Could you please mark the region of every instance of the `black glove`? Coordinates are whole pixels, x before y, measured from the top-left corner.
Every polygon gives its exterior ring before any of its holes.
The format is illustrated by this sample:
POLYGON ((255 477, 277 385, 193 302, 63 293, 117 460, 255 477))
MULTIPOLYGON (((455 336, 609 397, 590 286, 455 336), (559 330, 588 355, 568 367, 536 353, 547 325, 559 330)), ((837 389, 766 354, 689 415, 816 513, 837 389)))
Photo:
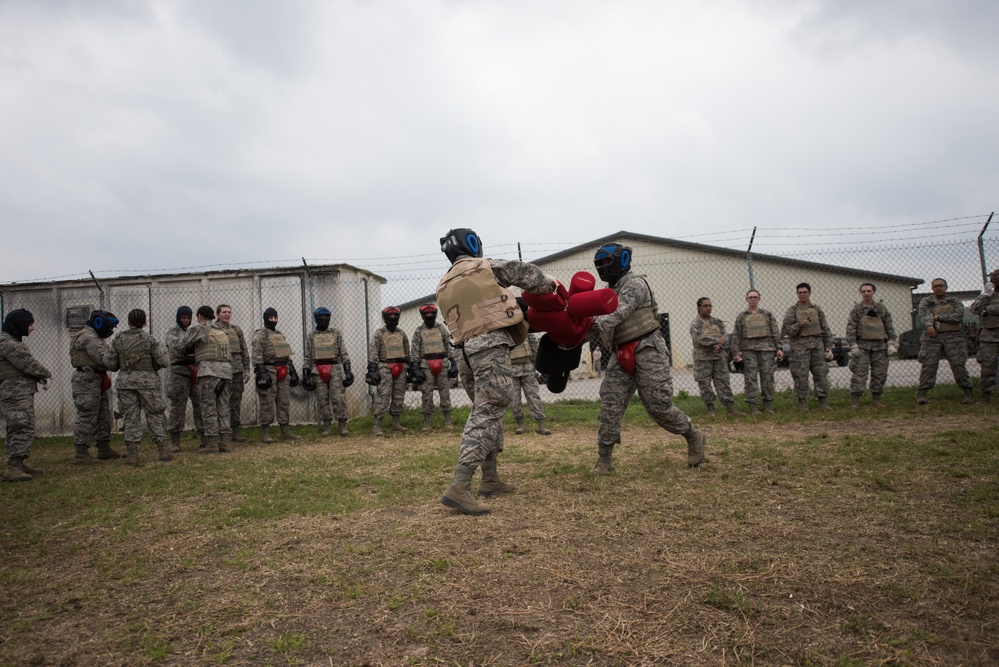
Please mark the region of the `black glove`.
POLYGON ((295 368, 293 363, 290 359, 288 362, 288 371, 289 387, 295 387, 299 385, 300 379, 296 369, 295 368))
POLYGON ((349 361, 343 363, 344 378, 342 382, 343 387, 346 388, 352 385, 354 381, 354 376, 351 370, 351 365, 349 361))
POLYGON ((259 364, 255 366, 255 383, 257 388, 263 390, 269 389, 272 385, 272 379, 264 364, 259 364))
POLYGON ((223 379, 219 379, 219 380, 215 386, 214 390, 215 396, 220 396, 223 392, 226 386, 227 380, 223 379))
POLYGON ((373 361, 368 361, 367 372, 365 376, 365 382, 370 385, 375 386, 379 385, 381 381, 381 377, 378 368, 378 363, 373 361))
POLYGON ((411 361, 409 368, 410 381, 414 384, 421 384, 426 380, 426 376, 424 372, 420 367, 420 363, 417 361, 411 361))
POLYGON ((303 370, 302 387, 307 391, 314 391, 316 387, 314 380, 313 380, 310 367, 304 367, 303 370))
POLYGON ((447 378, 452 379, 457 378, 459 374, 458 366, 455 358, 451 357, 449 360, 450 365, 447 374, 447 378))

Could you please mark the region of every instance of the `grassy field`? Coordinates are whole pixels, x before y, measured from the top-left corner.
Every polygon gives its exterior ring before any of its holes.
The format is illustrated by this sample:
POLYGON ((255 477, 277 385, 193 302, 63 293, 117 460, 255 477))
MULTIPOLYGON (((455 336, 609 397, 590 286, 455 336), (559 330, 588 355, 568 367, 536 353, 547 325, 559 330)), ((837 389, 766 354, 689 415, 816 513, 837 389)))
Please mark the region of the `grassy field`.
POLYGON ((123 461, 75 468, 68 439, 38 440, 30 462, 46 471, 32 482, 0 485, 4 511, 0 531, 0 665, 620 665, 647 664, 708 665, 999 665, 999 406, 961 406, 956 388, 941 387, 926 408, 916 409, 912 390, 887 394, 883 410, 850 410, 845 393, 834 396, 834 411, 799 414, 784 394, 775 418, 707 418, 698 399, 678 397, 678 404, 709 431, 708 460, 697 470, 686 468, 684 440, 654 427, 637 404, 628 411, 614 476, 593 478, 597 406, 586 401, 549 406, 551 436, 515 435, 509 421, 500 472, 519 487, 516 494, 494 500, 489 517, 460 516, 438 503, 456 459, 459 431, 419 432, 420 415, 406 414, 409 433, 371 438, 371 419, 352 422, 350 438, 320 438, 315 428, 296 429, 304 438, 294 443, 241 445, 230 455, 198 456, 193 438, 172 464, 155 462, 154 447, 143 443, 144 466, 132 469, 123 461))

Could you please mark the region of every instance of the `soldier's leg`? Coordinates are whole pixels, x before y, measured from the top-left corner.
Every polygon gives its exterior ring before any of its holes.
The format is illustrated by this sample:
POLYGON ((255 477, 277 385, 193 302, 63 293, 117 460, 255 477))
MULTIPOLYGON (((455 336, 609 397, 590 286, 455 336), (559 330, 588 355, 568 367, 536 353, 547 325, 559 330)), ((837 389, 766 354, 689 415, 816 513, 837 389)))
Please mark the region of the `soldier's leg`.
POLYGON ((480 465, 486 456, 500 448, 500 442, 503 416, 511 400, 512 390, 512 371, 508 346, 498 346, 484 350, 471 356, 469 360, 474 376, 474 388, 475 400, 462 435, 459 456, 459 464, 473 470, 480 465))
POLYGON ((111 407, 111 395, 110 390, 100 392, 100 401, 98 409, 95 439, 99 442, 106 443, 110 441, 113 421, 111 407))
POLYGON ((694 358, 694 376, 699 388, 700 395, 704 403, 711 409, 714 405, 716 397, 715 393, 711 386, 712 376, 710 360, 694 358))
POLYGON ((155 443, 166 442, 166 405, 160 389, 157 387, 141 390, 137 392, 141 407, 145 414, 146 424, 155 443))
POLYGON ((406 376, 403 372, 398 378, 394 378, 392 382, 392 386, 391 403, 389 411, 394 417, 399 416, 403 413, 406 387, 406 376))
POLYGON ((760 360, 760 352, 752 350, 745 350, 742 352, 743 364, 743 370, 745 389, 745 399, 747 403, 754 406, 759 404, 760 380, 761 371, 759 362, 760 360))
POLYGON ((343 374, 342 365, 336 364, 331 371, 330 382, 328 389, 333 417, 338 420, 342 420, 347 419, 347 411, 343 383, 343 374))
POLYGON ((6 423, 5 446, 8 463, 12 460, 21 460, 29 457, 35 431, 34 396, 30 392, 0 399, 0 412, 6 423))
POLYGON ((774 378, 777 367, 774 351, 769 350, 756 352, 755 353, 759 369, 761 389, 761 393, 765 408, 769 408, 775 396, 775 387, 774 378))
POLYGON ((72 393, 76 414, 73 431, 73 438, 74 446, 87 448, 95 437, 97 429, 101 396, 100 388, 101 384, 100 376, 89 370, 73 372, 71 380, 72 393))
POLYGON ((275 402, 276 417, 279 425, 288 425, 290 422, 290 390, 287 376, 285 379, 276 383, 275 402))
POLYGON ((437 384, 439 395, 439 406, 442 412, 447 413, 451 411, 452 407, 450 395, 450 390, 451 378, 448 377, 446 371, 443 369, 437 379, 437 384))
MULTIPOLYGON (((204 435, 209 438, 217 438, 220 433, 220 417, 215 392, 215 388, 218 378, 205 376, 198 379, 196 387, 201 409, 204 431, 204 435)), ((224 411, 228 413, 228 405, 224 411)))
POLYGON ((277 386, 276 375, 270 372, 272 382, 270 387, 263 389, 256 386, 256 392, 258 400, 258 418, 260 426, 268 426, 273 423, 275 419, 276 407, 277 386))
POLYGON ((880 395, 883 391, 887 378, 889 363, 889 359, 887 349, 869 350, 870 366, 870 386, 872 395, 880 395))
POLYGON ((469 400, 474 402, 474 375, 470 366, 464 356, 463 350, 460 350, 458 356, 459 378, 469 400))
POLYGON ((321 424, 332 418, 332 410, 330 400, 333 386, 336 381, 335 377, 335 373, 331 372, 330 376, 329 385, 323 382, 321 378, 317 372, 312 372, 311 374, 315 387, 314 393, 316 401, 316 407, 317 417, 321 424))
POLYGON ((953 375, 958 386, 964 389, 970 389, 973 385, 967 367, 967 343, 963 335, 950 337, 946 338, 943 345, 945 354, 953 375))
POLYGON ((791 372, 795 394, 799 401, 807 400, 809 391, 810 350, 801 348, 791 351, 791 357, 789 363, 789 367, 791 372))
POLYGON ((244 373, 234 373, 230 389, 230 428, 234 434, 238 433, 241 427, 241 413, 242 399, 244 391, 244 373))
POLYGON ((434 412, 434 404, 433 397, 437 379, 432 374, 428 366, 425 362, 421 362, 421 368, 424 372, 426 379, 420 386, 420 390, 422 395, 421 408, 421 412, 425 417, 429 417, 434 412))
POLYGON ((189 389, 189 398, 191 402, 193 419, 194 419, 195 430, 203 434, 205 431, 203 420, 200 397, 196 385, 191 385, 189 389))
POLYGON ((981 382, 980 387, 983 394, 983 400, 989 400, 996 388, 997 366, 999 363, 999 342, 984 341, 980 343, 978 352, 975 358, 979 361, 981 368, 981 382))
POLYGON ((810 350, 810 366, 814 381, 816 396, 820 399, 825 399, 828 394, 828 362, 826 362, 824 354, 825 350, 821 347, 817 347, 810 350))
POLYGON ((871 370, 872 351, 861 347, 859 356, 852 357, 849 362, 849 368, 851 372, 850 391, 851 395, 860 395, 864 393, 867 387, 867 383, 871 370))
POLYGON ((186 423, 186 413, 190 383, 189 377, 170 372, 167 379, 166 395, 169 406, 168 425, 168 430, 173 433, 178 433, 184 430, 186 423))
POLYGON ((376 388, 376 398, 374 408, 374 415, 377 424, 389 411, 391 403, 393 386, 393 379, 391 373, 391 368, 386 364, 379 364, 379 373, 382 379, 376 388))
POLYGON ((221 434, 231 433, 230 413, 229 409, 231 394, 231 380, 226 380, 221 392, 216 394, 216 400, 219 426, 219 430, 221 434))
POLYGON ((664 342, 657 335, 646 339, 653 341, 654 345, 644 346, 641 343, 636 351, 636 387, 640 398, 648 413, 657 424, 669 432, 682 435, 691 428, 691 419, 672 403, 672 379, 664 342))
POLYGON ((524 413, 522 401, 523 381, 522 377, 513 376, 511 382, 510 405, 512 414, 517 422, 522 424, 524 419, 524 413))
POLYGON ((725 404, 730 405, 735 401, 731 387, 730 374, 727 357, 712 360, 712 381, 719 399, 725 404))
POLYGON ((125 443, 137 443, 141 441, 143 436, 141 408, 141 403, 139 393, 135 390, 127 390, 117 389, 117 405, 124 418, 124 425, 123 432, 125 443))
POLYGON ((629 374, 621 368, 617 361, 616 356, 612 356, 609 362, 599 389, 600 404, 599 409, 597 443, 602 457, 605 450, 609 456, 613 449, 614 445, 621 442, 621 422, 631 397, 636 392, 636 384, 635 377, 629 374))
POLYGON ((542 422, 545 418, 543 403, 540 396, 540 391, 536 376, 533 370, 526 376, 521 378, 521 384, 523 393, 532 419, 538 422, 542 422))
POLYGON ((935 386, 938 368, 942 353, 942 346, 938 334, 938 339, 926 339, 922 340, 918 357, 921 367, 919 379, 918 389, 924 392, 931 389, 935 386))

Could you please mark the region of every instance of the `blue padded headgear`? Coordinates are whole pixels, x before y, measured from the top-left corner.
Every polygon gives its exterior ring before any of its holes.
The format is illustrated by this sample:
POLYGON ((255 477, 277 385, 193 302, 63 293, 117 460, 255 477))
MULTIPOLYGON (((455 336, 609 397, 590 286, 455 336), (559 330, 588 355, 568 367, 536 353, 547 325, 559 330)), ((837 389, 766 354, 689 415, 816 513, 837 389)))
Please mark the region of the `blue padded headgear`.
POLYGON ((477 234, 472 230, 467 228, 451 229, 445 236, 440 239, 441 249, 453 264, 459 256, 466 255, 471 257, 480 258, 484 255, 481 240, 477 234))
POLYGON ((113 314, 107 311, 100 310, 96 310, 92 312, 87 324, 93 328, 100 338, 108 338, 113 334, 114 328, 118 325, 119 321, 113 314))
POLYGON ((630 247, 615 243, 602 245, 597 251, 594 258, 594 264, 600 278, 612 286, 624 275, 630 270, 632 251, 630 247))

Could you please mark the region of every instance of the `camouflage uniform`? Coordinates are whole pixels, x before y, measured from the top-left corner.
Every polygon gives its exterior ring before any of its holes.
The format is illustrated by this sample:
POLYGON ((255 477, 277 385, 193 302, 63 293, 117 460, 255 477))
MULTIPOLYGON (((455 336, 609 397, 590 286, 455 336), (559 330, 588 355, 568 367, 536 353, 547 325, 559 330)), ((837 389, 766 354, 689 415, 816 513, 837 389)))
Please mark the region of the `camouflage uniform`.
POLYGON ((979 316, 981 320, 981 327, 979 335, 979 348, 976 358, 981 366, 981 390, 983 394, 983 400, 988 401, 996 387, 997 364, 999 366, 999 294, 995 292, 989 294, 983 293, 973 301, 970 307, 971 312, 979 316))
POLYGON ((6 423, 5 434, 5 445, 8 465, 15 461, 21 461, 29 457, 35 431, 34 395, 37 391, 37 381, 51 378, 51 372, 33 357, 26 343, 3 331, 0 335, 0 414, 6 423))
POLYGON ((407 380, 406 369, 407 361, 410 357, 410 346, 408 336, 398 328, 393 333, 383 326, 375 331, 369 344, 369 360, 378 362, 378 372, 382 379, 376 388, 376 397, 374 409, 375 424, 379 424, 386 414, 391 414, 395 419, 402 415, 407 380), (386 348, 386 337, 390 338, 397 334, 402 337, 402 357, 386 348), (402 370, 397 377, 393 378, 390 364, 401 364, 402 370))
POLYGON ((230 428, 233 434, 238 434, 241 424, 241 408, 245 382, 249 379, 250 367, 250 352, 245 341, 244 335, 240 327, 231 324, 225 325, 216 320, 217 326, 227 333, 230 341, 230 352, 232 372, 232 380, 230 386, 230 404, 229 415, 230 428))
POLYGON ((632 396, 637 391, 648 414, 660 426, 671 433, 686 435, 695 430, 691 419, 672 403, 672 383, 670 367, 670 355, 661 332, 657 329, 639 340, 634 351, 635 374, 631 375, 620 365, 614 339, 615 329, 639 308, 655 307, 652 293, 644 277, 629 272, 620 277, 613 287, 618 296, 618 309, 613 313, 596 318, 590 337, 598 338, 608 349, 615 349, 615 353, 609 362, 600 389, 599 427, 597 441, 601 460, 609 462, 615 444, 621 442, 621 421, 632 396))
POLYGON ((76 413, 73 431, 73 442, 78 451, 86 451, 90 445, 90 441, 94 440, 102 453, 109 449, 112 424, 109 389, 104 389, 105 383, 110 384, 106 368, 103 363, 104 356, 108 348, 106 339, 102 339, 92 327, 86 326, 72 337, 70 353, 72 363, 75 368, 71 381, 72 392, 76 413))
POLYGON ((774 374, 776 370, 775 354, 780 348, 780 336, 775 317, 768 311, 759 307, 756 314, 764 319, 756 326, 748 326, 754 323, 752 319, 747 324, 747 318, 755 315, 748 309, 738 314, 733 327, 732 349, 734 356, 741 356, 744 364, 743 370, 746 402, 753 406, 759 405, 760 394, 765 405, 769 405, 774 400, 774 374))
POLYGON ((513 415, 518 424, 522 429, 524 418, 524 413, 521 397, 522 392, 526 401, 531 417, 536 421, 543 425, 545 415, 534 363, 537 358, 539 334, 529 334, 525 341, 511 350, 511 356, 513 377, 512 410, 513 415))
POLYGON ((112 340, 102 362, 110 370, 117 371, 116 388, 119 406, 124 418, 124 438, 131 451, 143 438, 142 411, 153 440, 163 456, 166 443, 166 405, 158 370, 169 366, 169 357, 166 347, 147 333, 142 327, 133 327, 117 334, 112 340))
POLYGON ((287 427, 290 422, 290 392, 287 375, 279 381, 277 367, 286 366, 290 359, 290 346, 287 350, 289 356, 278 356, 274 343, 284 338, 278 331, 263 328, 255 331, 252 341, 252 355, 251 362, 254 367, 263 364, 271 378, 271 386, 266 389, 256 388, 259 404, 259 422, 261 426, 267 426, 274 422, 276 418, 279 425, 287 427))
POLYGON ((833 337, 822 308, 810 302, 809 309, 814 309, 817 319, 806 327, 800 324, 799 315, 803 316, 807 313, 797 303, 786 310, 781 335, 790 339, 790 368, 794 386, 794 390, 799 402, 807 400, 809 391, 809 371, 812 376, 816 395, 822 403, 828 395, 828 364, 825 358, 825 349, 831 347, 833 337))
POLYGON ((448 375, 450 360, 454 353, 451 345, 449 332, 444 324, 436 323, 432 329, 423 324, 419 325, 413 335, 410 360, 419 362, 426 378, 419 386, 422 393, 421 413, 426 417, 432 415, 434 410, 433 395, 435 389, 439 394, 440 409, 443 414, 451 411, 450 387, 451 379, 448 375), (433 375, 428 360, 432 359, 441 361, 441 366, 437 375, 433 375))
POLYGON ((164 342, 168 352, 170 363, 170 372, 167 378, 166 394, 169 405, 168 430, 172 433, 179 433, 185 430, 187 405, 189 399, 192 406, 195 430, 203 434, 204 430, 200 401, 192 379, 193 369, 195 365, 193 349, 187 349, 179 344, 186 332, 178 324, 167 331, 164 342))
POLYGON ((920 340, 919 360, 921 365, 918 389, 922 393, 935 387, 938 368, 942 357, 947 358, 957 385, 969 392, 973 385, 966 367, 967 357, 967 341, 962 325, 965 306, 956 297, 948 296, 941 301, 931 294, 921 300, 918 307, 918 314, 923 330, 920 340), (926 332, 927 327, 934 326, 934 308, 942 308, 948 312, 938 315, 936 338, 930 338, 926 332))
POLYGON ((195 346, 198 372, 196 387, 201 408, 202 420, 205 435, 209 443, 209 449, 223 437, 223 446, 227 446, 231 432, 230 419, 230 389, 232 382, 232 366, 228 334, 212 320, 204 323, 191 324, 180 343, 184 347, 195 346), (212 338, 213 331, 221 332, 225 339, 224 343, 216 343, 212 338))
POLYGON ((723 346, 716 351, 713 348, 725 334, 725 324, 719 319, 712 317, 706 320, 698 315, 692 322, 689 329, 693 344, 694 377, 698 384, 702 399, 709 408, 713 408, 716 396, 727 406, 732 405, 734 401, 730 383, 727 348, 723 346))
POLYGON ((344 393, 343 378, 344 380, 343 365, 350 362, 349 355, 344 345, 341 332, 337 328, 330 327, 325 330, 311 332, 306 340, 303 366, 311 369, 316 393, 318 417, 323 421, 334 418, 339 421, 347 419, 347 411, 344 393), (316 358, 316 337, 330 346, 334 351, 332 357, 316 358), (328 385, 322 380, 316 367, 317 364, 331 365, 328 385))
POLYGON ((883 302, 879 301, 869 307, 862 302, 855 305, 850 312, 846 329, 846 337, 851 349, 855 346, 859 347, 860 355, 852 358, 849 363, 851 374, 850 393, 855 396, 863 394, 866 389, 868 377, 870 375, 870 388, 872 395, 878 396, 882 393, 887 377, 889 363, 888 352, 888 343, 897 339, 891 315, 883 302), (867 315, 868 310, 876 310, 876 317, 867 315), (868 318, 869 323, 865 328, 865 318, 868 318), (878 328, 883 328, 883 335, 878 328))

